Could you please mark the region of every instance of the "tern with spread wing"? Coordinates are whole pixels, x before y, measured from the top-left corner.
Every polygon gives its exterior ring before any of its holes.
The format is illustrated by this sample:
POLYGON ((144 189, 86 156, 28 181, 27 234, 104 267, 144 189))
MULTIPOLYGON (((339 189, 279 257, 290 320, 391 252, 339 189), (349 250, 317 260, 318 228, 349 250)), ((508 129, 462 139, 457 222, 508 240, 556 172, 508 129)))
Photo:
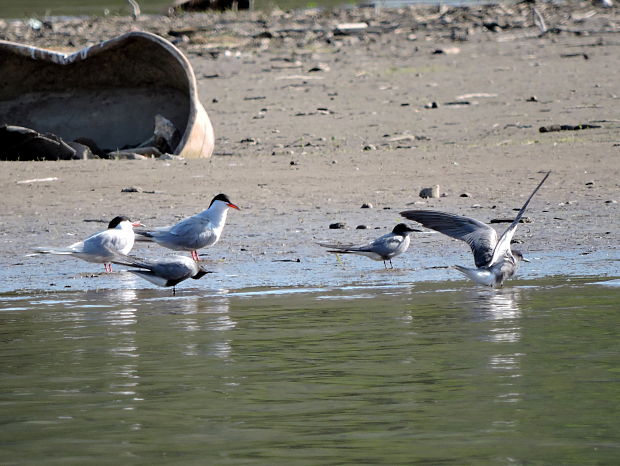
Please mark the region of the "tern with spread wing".
POLYGON ((131 222, 126 216, 117 216, 109 222, 108 229, 95 234, 82 241, 73 244, 65 248, 37 248, 35 251, 40 254, 69 255, 76 257, 89 262, 98 263, 103 263, 106 272, 112 272, 112 260, 117 254, 125 255, 129 253, 133 247, 135 235, 134 236, 133 226, 145 226, 138 222, 131 222))
POLYGON ((341 254, 355 254, 365 256, 377 261, 383 261, 386 269, 387 269, 386 261, 389 261, 391 267, 393 268, 391 259, 405 252, 408 248, 410 244, 410 233, 418 230, 411 229, 405 223, 399 223, 391 232, 376 239, 369 243, 358 245, 344 245, 320 243, 318 245, 330 249, 326 252, 341 254))
POLYGON ((136 231, 138 241, 151 241, 171 250, 191 252, 192 259, 199 261, 197 250, 214 245, 219 240, 225 224, 229 208, 240 209, 224 194, 219 194, 213 198, 208 209, 191 217, 187 218, 172 226, 158 228, 152 231, 136 231))
POLYGON ((185 280, 190 278, 197 280, 210 272, 201 267, 194 259, 186 256, 176 255, 165 259, 153 260, 143 259, 131 256, 118 256, 112 261, 117 264, 140 268, 144 270, 130 270, 128 271, 160 287, 173 287, 173 294, 176 294, 176 285, 185 280))
POLYGON ((517 271, 521 261, 527 261, 519 251, 511 249, 511 241, 518 225, 530 201, 551 173, 548 172, 529 197, 508 228, 498 239, 496 231, 488 225, 472 218, 431 210, 410 210, 401 212, 402 216, 410 220, 416 221, 425 227, 439 232, 456 239, 462 240, 468 243, 473 253, 476 268, 471 268, 455 265, 456 269, 478 284, 495 287, 501 287, 504 281, 514 275, 517 271))

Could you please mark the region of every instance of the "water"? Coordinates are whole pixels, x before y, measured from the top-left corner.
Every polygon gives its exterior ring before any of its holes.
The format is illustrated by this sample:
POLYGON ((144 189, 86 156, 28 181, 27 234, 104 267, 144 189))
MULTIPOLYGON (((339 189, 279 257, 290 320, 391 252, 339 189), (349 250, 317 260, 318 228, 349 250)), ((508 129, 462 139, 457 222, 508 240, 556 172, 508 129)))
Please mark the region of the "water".
POLYGON ((183 291, 176 298, 159 289, 5 293, 0 296, 0 386, 2 413, 0 460, 1 464, 208 464, 213 465, 266 464, 508 464, 616 464, 620 456, 619 279, 577 276, 524 280, 500 290, 483 289, 464 282, 330 287, 227 291, 183 291))

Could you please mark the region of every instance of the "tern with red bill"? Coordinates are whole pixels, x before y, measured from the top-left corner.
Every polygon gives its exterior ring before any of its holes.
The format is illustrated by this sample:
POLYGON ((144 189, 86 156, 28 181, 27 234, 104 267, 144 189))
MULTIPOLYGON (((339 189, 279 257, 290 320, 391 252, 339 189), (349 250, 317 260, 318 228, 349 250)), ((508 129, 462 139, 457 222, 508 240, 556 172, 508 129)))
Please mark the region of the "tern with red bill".
POLYGON ((219 240, 225 224, 229 207, 239 211, 239 207, 232 203, 226 194, 219 194, 213 198, 208 209, 171 226, 157 228, 152 231, 136 231, 138 241, 147 241, 154 242, 166 248, 177 251, 189 251, 194 260, 199 261, 197 250, 214 245, 219 240))
POLYGON ((129 253, 133 247, 135 238, 133 227, 141 226, 145 226, 139 222, 131 222, 126 216, 117 216, 109 222, 108 229, 95 234, 82 241, 73 244, 65 248, 38 248, 34 251, 39 254, 70 255, 81 259, 88 262, 99 263, 103 263, 106 272, 112 272, 111 260, 119 255, 125 255, 129 253))
POLYGON ((401 212, 402 216, 410 220, 416 221, 425 227, 439 232, 456 239, 462 240, 468 243, 473 253, 476 268, 470 268, 456 265, 455 268, 476 283, 493 287, 501 287, 504 281, 515 275, 522 261, 530 262, 519 251, 511 249, 511 241, 518 225, 530 201, 551 173, 548 172, 526 201, 506 231, 498 238, 496 231, 488 225, 472 218, 431 210, 410 210, 401 212))

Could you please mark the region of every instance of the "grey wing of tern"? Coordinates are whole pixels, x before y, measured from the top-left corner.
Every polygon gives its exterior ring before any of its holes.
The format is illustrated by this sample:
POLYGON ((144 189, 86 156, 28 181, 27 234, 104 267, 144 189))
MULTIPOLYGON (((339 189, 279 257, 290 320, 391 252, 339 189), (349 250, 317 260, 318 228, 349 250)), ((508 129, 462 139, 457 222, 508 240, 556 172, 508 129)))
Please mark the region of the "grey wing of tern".
POLYGON ((509 254, 511 255, 511 242, 517 227, 526 210, 531 200, 549 176, 551 172, 549 171, 530 195, 522 207, 513 221, 499 239, 495 247, 490 264, 492 265, 500 261, 505 256, 509 254))
POLYGON ((482 267, 490 264, 498 240, 496 231, 488 225, 475 219, 443 212, 430 210, 410 210, 401 212, 401 215, 406 218, 417 222, 421 224, 425 227, 437 231, 453 238, 465 241, 470 247, 473 253, 476 267, 482 267))

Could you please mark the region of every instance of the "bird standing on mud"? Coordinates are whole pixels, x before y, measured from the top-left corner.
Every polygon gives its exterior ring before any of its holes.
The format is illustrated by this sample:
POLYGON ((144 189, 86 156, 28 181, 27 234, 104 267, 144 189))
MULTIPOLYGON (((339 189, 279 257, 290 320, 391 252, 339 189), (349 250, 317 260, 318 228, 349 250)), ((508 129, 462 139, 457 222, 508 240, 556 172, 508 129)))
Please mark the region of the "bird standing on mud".
POLYGON ((548 172, 526 201, 509 227, 498 240, 496 231, 488 225, 472 218, 437 211, 411 210, 400 212, 403 217, 418 222, 427 228, 432 229, 456 239, 462 240, 468 243, 473 252, 476 268, 470 268, 456 265, 455 268, 469 278, 479 284, 495 287, 501 287, 504 281, 512 277, 517 271, 521 261, 527 261, 519 251, 511 249, 511 241, 518 225, 530 201, 552 172, 548 172))
POLYGON ((219 194, 212 199, 208 209, 191 217, 187 218, 172 226, 161 227, 151 231, 136 231, 138 241, 151 241, 171 250, 191 252, 192 259, 199 261, 197 250, 214 245, 219 240, 225 224, 229 208, 240 209, 224 194, 219 194))
POLYGON ((391 232, 378 238, 371 242, 359 245, 344 245, 321 243, 317 243, 321 246, 330 249, 326 252, 341 254, 356 254, 365 256, 377 261, 383 260, 386 270, 387 268, 386 261, 389 261, 391 267, 393 268, 391 259, 405 252, 408 248, 410 244, 410 233, 418 230, 411 229, 405 223, 398 223, 391 232))
POLYGON ((135 238, 133 227, 144 225, 139 222, 131 222, 126 216, 117 216, 109 222, 108 229, 93 235, 84 240, 73 244, 65 248, 36 248, 35 251, 40 254, 71 255, 88 262, 99 263, 103 263, 106 272, 112 272, 112 267, 111 262, 118 254, 125 255, 129 253, 133 247, 135 238))

